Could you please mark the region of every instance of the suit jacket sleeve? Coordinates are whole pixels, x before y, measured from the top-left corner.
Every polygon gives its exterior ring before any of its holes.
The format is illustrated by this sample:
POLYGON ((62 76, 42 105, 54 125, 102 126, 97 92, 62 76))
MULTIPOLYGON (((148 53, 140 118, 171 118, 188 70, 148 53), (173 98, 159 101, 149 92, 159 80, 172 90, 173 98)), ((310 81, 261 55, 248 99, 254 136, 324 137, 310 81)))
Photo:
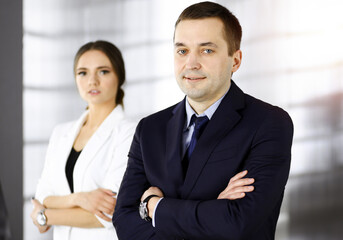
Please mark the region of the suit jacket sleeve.
POLYGON ((150 185, 146 177, 141 153, 140 140, 140 131, 144 118, 138 125, 131 145, 127 167, 120 189, 114 214, 112 219, 114 227, 116 228, 117 234, 119 239, 133 239, 137 240, 150 239, 155 239, 155 233, 151 223, 145 221, 140 218, 138 209, 141 196, 143 193, 150 185))
POLYGON ((157 235, 166 236, 166 239, 184 238, 187 239, 254 239, 253 234, 267 219, 273 212, 274 208, 280 204, 289 173, 293 132, 293 127, 292 122, 287 113, 278 108, 273 108, 265 118, 254 135, 250 150, 245 158, 242 168, 249 171, 249 177, 255 178, 255 189, 252 193, 248 193, 245 198, 233 201, 227 200, 209 200, 203 201, 174 199, 166 197, 159 204, 155 214, 156 226, 155 230, 157 235))

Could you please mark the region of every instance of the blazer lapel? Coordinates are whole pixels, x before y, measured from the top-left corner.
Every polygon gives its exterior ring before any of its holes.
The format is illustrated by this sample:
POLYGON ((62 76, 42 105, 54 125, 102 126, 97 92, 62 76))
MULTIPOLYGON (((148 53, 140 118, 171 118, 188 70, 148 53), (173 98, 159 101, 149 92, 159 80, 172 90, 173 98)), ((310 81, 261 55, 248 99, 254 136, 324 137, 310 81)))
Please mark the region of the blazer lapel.
POLYGON ((184 181, 182 165, 181 163, 182 159, 181 147, 182 139, 182 135, 185 119, 185 99, 178 104, 177 104, 173 111, 173 115, 167 124, 166 143, 166 152, 167 166, 168 182, 171 182, 171 184, 168 184, 168 195, 175 196, 180 196, 180 189, 182 186, 184 181), (172 171, 169 170, 172 169, 172 171))
POLYGON ((201 172, 208 160, 211 154, 214 149, 218 144, 230 131, 239 121, 241 117, 237 110, 244 107, 244 93, 237 87, 233 81, 231 81, 231 86, 229 91, 220 104, 218 108, 212 117, 201 136, 191 156, 189 165, 184 184, 182 190, 182 198, 186 199, 190 193, 199 176, 201 172))
POLYGON ((117 106, 103 122, 92 136, 88 141, 81 153, 75 165, 73 178, 74 182, 74 191, 76 192, 82 190, 82 185, 83 179, 85 175, 84 174, 87 168, 98 152, 111 135, 114 128, 117 124, 115 123, 123 118, 123 111, 121 106, 117 106))
POLYGON ((63 193, 71 193, 67 179, 65 175, 65 169, 66 163, 67 161, 74 143, 75 139, 79 133, 80 129, 84 122, 87 115, 88 115, 88 111, 85 111, 78 120, 74 122, 69 130, 63 136, 63 138, 61 142, 63 144, 60 144, 61 148, 58 154, 59 154, 61 161, 60 160, 62 172, 61 173, 61 179, 60 177, 61 183, 60 185, 63 193))

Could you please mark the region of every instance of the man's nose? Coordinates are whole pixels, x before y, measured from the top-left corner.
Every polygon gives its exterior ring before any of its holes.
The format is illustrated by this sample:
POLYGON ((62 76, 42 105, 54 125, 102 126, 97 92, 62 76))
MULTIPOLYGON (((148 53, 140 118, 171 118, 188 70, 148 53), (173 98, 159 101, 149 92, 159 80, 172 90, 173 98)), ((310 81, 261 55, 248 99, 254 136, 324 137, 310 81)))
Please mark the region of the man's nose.
POLYGON ((199 61, 199 56, 197 54, 193 53, 189 53, 187 57, 187 60, 186 65, 187 69, 198 69, 202 66, 201 65, 199 61))

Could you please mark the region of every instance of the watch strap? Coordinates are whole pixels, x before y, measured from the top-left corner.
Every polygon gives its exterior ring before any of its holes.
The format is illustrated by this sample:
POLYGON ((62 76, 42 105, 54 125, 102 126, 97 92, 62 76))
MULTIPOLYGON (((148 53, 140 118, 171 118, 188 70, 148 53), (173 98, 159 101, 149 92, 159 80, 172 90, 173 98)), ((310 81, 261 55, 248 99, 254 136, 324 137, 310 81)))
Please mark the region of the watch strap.
POLYGON ((151 198, 155 197, 159 197, 159 196, 152 194, 154 195, 150 195, 145 198, 141 203, 143 208, 144 208, 144 212, 145 216, 141 218, 143 218, 146 221, 151 221, 151 218, 149 216, 148 207, 148 203, 151 198))
POLYGON ((159 197, 159 196, 152 194, 154 195, 150 195, 146 197, 143 201, 143 203, 147 203, 148 205, 148 201, 153 197, 159 197))

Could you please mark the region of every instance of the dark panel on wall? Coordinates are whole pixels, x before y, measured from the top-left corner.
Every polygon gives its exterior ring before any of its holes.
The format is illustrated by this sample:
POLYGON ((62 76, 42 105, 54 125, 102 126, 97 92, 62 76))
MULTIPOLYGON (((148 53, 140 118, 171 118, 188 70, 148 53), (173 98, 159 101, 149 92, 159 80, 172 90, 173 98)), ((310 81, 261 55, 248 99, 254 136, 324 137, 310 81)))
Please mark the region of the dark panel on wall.
POLYGON ((10 222, 11 235, 10 239, 17 240, 23 239, 23 186, 22 181, 23 165, 22 161, 23 155, 22 103, 22 35, 22 1, 18 0, 1 0, 0 3, 0 89, 0 149, 1 153, 0 162, 0 178, 6 206, 10 222))

